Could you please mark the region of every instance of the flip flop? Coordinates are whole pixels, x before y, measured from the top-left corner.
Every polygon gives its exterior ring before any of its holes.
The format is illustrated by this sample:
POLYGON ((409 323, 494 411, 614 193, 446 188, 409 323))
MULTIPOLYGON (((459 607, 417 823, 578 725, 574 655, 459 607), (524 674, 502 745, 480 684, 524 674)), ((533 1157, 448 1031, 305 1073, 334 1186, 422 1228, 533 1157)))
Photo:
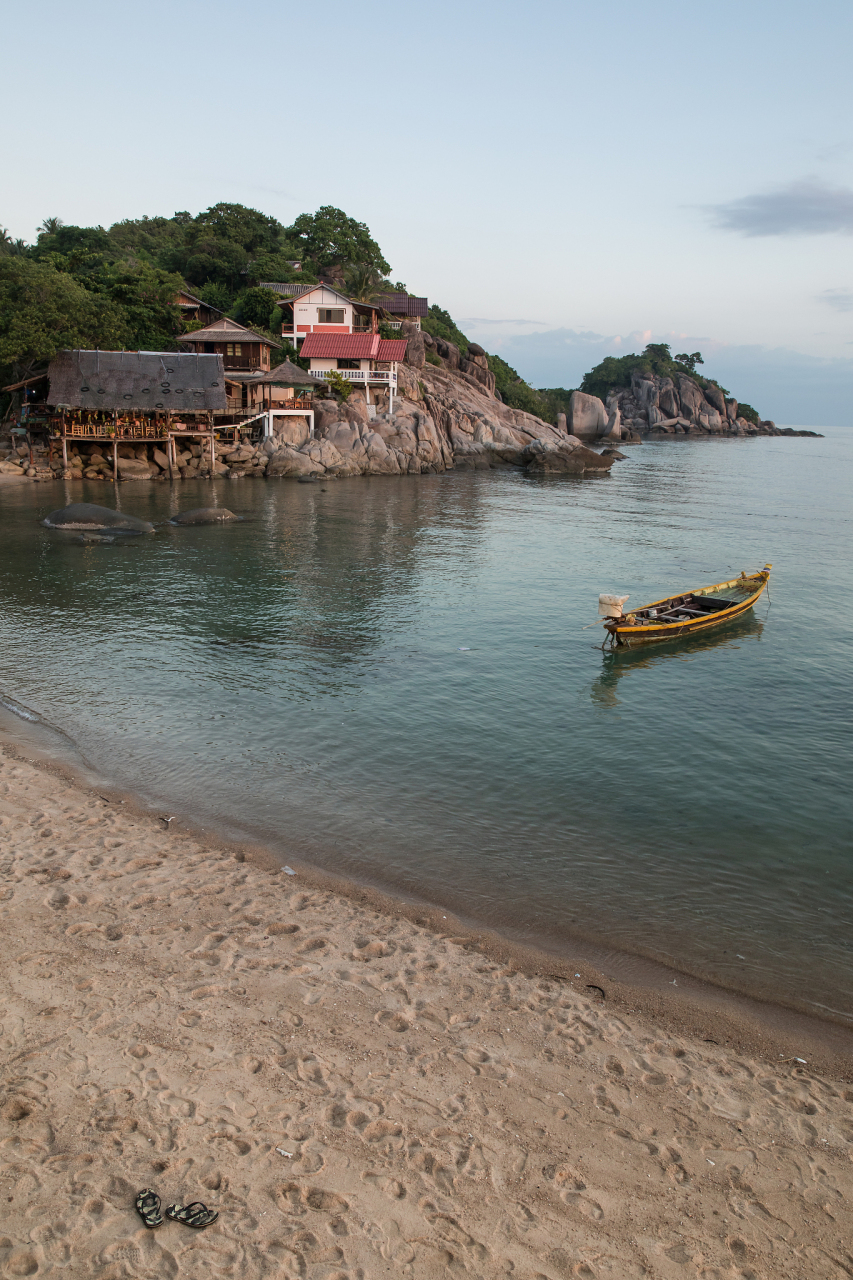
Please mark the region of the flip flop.
POLYGON ((160 1212, 161 1204, 159 1196, 149 1188, 145 1188, 137 1194, 134 1204, 136 1210, 142 1219, 145 1226, 152 1229, 160 1226, 163 1222, 163 1218, 160 1212))
POLYGON ((212 1224, 218 1217, 218 1211, 210 1209, 201 1202, 194 1202, 186 1206, 174 1204, 167 1207, 166 1214, 170 1219, 178 1221, 196 1229, 202 1229, 212 1224))

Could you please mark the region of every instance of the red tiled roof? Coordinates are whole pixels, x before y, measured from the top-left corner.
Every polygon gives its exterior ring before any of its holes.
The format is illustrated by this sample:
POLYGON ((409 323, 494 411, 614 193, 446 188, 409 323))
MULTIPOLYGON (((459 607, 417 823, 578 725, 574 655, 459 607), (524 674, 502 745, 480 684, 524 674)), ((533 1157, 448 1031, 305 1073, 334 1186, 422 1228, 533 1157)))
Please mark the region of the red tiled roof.
POLYGON ((396 362, 404 360, 408 343, 408 339, 396 339, 392 340, 380 339, 376 359, 381 362, 396 362))
MULTIPOLYGON (((310 333, 305 338, 299 352, 302 358, 376 359, 378 349, 382 344, 377 334, 356 334, 310 333)), ((395 342, 386 345, 400 345, 395 342)))

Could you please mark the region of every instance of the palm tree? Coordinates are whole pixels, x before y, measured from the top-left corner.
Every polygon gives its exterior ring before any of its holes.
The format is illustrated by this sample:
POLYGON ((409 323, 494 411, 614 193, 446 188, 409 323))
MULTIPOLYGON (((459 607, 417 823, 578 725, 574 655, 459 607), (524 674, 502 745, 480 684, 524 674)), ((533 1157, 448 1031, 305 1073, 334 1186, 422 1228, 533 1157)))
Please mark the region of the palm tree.
POLYGON ((38 234, 51 235, 55 234, 64 224, 63 219, 56 217, 49 217, 44 219, 42 224, 37 230, 38 234))
POLYGON ((346 275, 346 284, 348 295, 353 301, 368 303, 374 302, 378 294, 382 279, 375 269, 366 265, 356 264, 351 266, 346 275))

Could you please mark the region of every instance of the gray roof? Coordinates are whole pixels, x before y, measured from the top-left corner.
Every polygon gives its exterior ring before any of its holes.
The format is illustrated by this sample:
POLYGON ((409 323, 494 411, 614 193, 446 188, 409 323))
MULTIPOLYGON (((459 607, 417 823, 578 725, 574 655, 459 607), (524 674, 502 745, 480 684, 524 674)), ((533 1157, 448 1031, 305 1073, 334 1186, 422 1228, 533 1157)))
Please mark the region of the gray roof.
POLYGON ((314 284, 262 282, 261 281, 258 286, 285 296, 298 296, 312 289, 318 287, 314 284))
POLYGON ((420 297, 399 292, 377 294, 377 305, 395 315, 418 316, 428 316, 428 298, 420 297))
POLYGON ((204 328, 187 332, 179 337, 178 341, 184 344, 190 344, 200 342, 238 342, 250 345, 261 344, 271 347, 277 347, 282 345, 249 329, 228 317, 224 316, 220 319, 212 322, 204 328))
POLYGON ((200 411, 225 412, 227 407, 222 356, 215 354, 158 352, 66 350, 58 353, 49 366, 50 389, 48 403, 57 406, 118 411, 145 409, 155 411, 173 410, 181 412, 200 411))

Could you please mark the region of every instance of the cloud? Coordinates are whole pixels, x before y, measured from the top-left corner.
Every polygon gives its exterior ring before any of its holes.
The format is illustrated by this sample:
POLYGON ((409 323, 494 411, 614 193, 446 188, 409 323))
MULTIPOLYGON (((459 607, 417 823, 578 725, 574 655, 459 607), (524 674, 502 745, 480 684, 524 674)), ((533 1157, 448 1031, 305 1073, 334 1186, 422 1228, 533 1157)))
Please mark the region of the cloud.
POLYGON ((843 312, 853 311, 853 290, 844 288, 826 289, 817 296, 818 300, 838 311, 843 312))
POLYGON ((853 190, 846 187, 833 187, 814 177, 806 177, 772 191, 746 196, 727 203, 706 207, 711 216, 713 224, 719 228, 752 237, 791 235, 853 234, 853 190))

